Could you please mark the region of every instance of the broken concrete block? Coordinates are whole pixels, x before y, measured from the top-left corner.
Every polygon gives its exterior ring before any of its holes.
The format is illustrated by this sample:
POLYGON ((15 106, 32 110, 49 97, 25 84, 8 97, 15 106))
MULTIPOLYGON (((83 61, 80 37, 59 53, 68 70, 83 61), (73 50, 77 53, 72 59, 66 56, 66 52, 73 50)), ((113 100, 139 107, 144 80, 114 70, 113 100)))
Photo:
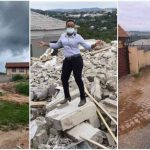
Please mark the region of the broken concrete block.
POLYGON ((100 127, 100 121, 96 113, 95 115, 88 119, 88 121, 93 127, 98 128, 100 127))
POLYGON ((47 140, 48 140, 48 136, 47 131, 43 129, 44 130, 40 130, 40 132, 35 136, 36 140, 38 142, 38 146, 40 144, 46 144, 47 140))
MULTIPOLYGON (((117 118, 117 107, 113 107, 109 105, 104 104, 102 100, 100 103, 108 112, 112 117, 117 118)), ((117 102, 117 101, 116 100, 116 102, 117 102)))
POLYGON ((103 98, 102 97, 101 95, 102 95, 100 83, 98 78, 96 76, 94 79, 93 85, 91 91, 91 93, 97 101, 99 101, 103 98))
POLYGON ((81 107, 78 107, 78 104, 80 100, 80 98, 76 98, 76 99, 72 101, 67 105, 63 106, 63 105, 59 108, 57 108, 51 111, 46 114, 46 119, 52 121, 54 126, 57 130, 61 130, 64 131, 73 127, 77 125, 86 120, 87 120, 96 114, 96 106, 91 101, 87 99, 87 103, 81 107))
POLYGON ((88 139, 93 140, 99 143, 102 143, 103 141, 103 135, 102 131, 97 128, 95 128, 91 125, 88 123, 82 123, 78 125, 71 129, 66 132, 68 135, 69 136, 73 138, 75 140, 81 141, 83 139, 80 137, 84 137, 88 139))
POLYGON ((117 108, 117 101, 109 99, 110 98, 106 98, 106 99, 102 101, 102 103, 108 106, 117 108))
POLYGON ((39 146, 38 144, 38 149, 51 149, 51 146, 47 144, 40 144, 39 146))
POLYGON ((116 146, 116 144, 114 140, 110 134, 111 133, 106 133, 106 136, 108 140, 109 146, 117 147, 116 146))
MULTIPOLYGON (((58 107, 59 107, 60 103, 64 100, 64 95, 62 91, 55 99, 53 97, 53 100, 46 105, 46 111, 48 112, 58 107)), ((77 97, 79 97, 79 89, 74 89, 76 90, 71 90, 70 92, 71 98, 72 100, 76 98, 77 97)))
POLYGON ((111 79, 107 81, 106 86, 110 91, 116 91, 117 89, 117 82, 113 79, 111 79))
POLYGON ((54 128, 50 128, 50 134, 54 135, 58 135, 60 133, 54 128))
POLYGON ((39 130, 46 129, 46 121, 44 117, 37 117, 36 119, 30 122, 30 140, 32 140, 35 136, 37 134, 41 131, 39 130))
POLYGON ((35 89, 33 92, 34 96, 34 100, 37 100, 35 101, 39 100, 43 100, 47 98, 48 96, 48 88, 43 88, 42 87, 35 89), (36 98, 35 99, 35 97, 36 97, 36 98))

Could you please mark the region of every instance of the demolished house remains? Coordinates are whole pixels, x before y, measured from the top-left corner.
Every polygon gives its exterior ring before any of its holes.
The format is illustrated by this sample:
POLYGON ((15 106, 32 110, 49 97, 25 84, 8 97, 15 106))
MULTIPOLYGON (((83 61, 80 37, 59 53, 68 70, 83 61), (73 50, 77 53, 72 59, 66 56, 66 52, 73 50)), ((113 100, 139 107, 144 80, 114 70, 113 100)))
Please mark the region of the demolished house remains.
MULTIPOLYGON (((87 102, 83 107, 78 107, 79 99, 80 101, 78 88, 76 84, 72 75, 69 80, 70 92, 72 99, 72 101, 65 104, 59 104, 64 98, 63 89, 60 78, 61 74, 61 70, 63 58, 63 49, 60 49, 56 57, 51 55, 53 50, 49 49, 39 58, 31 58, 31 77, 30 81, 31 87, 30 86, 31 91, 30 95, 31 105, 31 111, 30 136, 31 144, 32 148, 48 149, 65 148, 71 149, 73 148, 77 149, 106 148, 111 148, 113 149, 117 147, 117 64, 117 41, 113 41, 109 44, 104 42, 103 46, 99 47, 94 51, 87 51, 82 47, 80 47, 82 57, 84 61, 83 78, 87 98, 87 102)), ((90 40, 87 42, 93 43, 96 41, 94 40, 90 40)))

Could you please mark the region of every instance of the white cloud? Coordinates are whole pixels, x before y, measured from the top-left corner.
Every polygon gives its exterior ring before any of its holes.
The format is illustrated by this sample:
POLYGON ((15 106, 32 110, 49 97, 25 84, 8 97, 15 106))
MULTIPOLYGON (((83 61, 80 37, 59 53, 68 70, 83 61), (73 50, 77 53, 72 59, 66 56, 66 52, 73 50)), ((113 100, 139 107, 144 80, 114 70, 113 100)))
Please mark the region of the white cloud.
POLYGON ((22 53, 20 55, 16 55, 14 56, 12 52, 9 50, 4 51, 6 52, 2 52, 1 56, 0 57, 0 72, 5 72, 5 66, 6 62, 29 62, 30 58, 29 57, 29 49, 25 48, 27 49, 24 49, 22 53))
POLYGON ((141 1, 143 2, 136 1, 138 2, 134 1, 122 2, 120 0, 118 7, 118 23, 126 29, 124 30, 133 30, 146 31, 150 31, 150 2, 146 1, 148 2, 141 1))

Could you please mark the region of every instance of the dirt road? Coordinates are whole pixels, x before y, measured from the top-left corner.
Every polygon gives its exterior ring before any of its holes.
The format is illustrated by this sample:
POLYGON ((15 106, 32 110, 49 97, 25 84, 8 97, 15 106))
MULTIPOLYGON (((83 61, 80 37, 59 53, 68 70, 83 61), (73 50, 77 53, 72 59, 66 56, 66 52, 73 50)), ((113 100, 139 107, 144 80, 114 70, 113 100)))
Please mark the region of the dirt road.
POLYGON ((121 79, 120 78, 119 85, 119 148, 127 148, 125 149, 131 148, 135 148, 133 149, 140 148, 150 148, 150 120, 150 67, 142 70, 141 74, 139 77, 135 77, 127 76, 121 79))

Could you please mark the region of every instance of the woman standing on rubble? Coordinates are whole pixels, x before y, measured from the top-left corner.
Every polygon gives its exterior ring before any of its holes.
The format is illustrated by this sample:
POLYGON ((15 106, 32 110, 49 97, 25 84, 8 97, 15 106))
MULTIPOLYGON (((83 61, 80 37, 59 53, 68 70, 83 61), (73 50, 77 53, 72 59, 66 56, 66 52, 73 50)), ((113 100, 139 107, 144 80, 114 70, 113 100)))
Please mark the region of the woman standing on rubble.
POLYGON ((80 102, 78 105, 79 107, 84 105, 86 102, 85 94, 84 89, 84 85, 82 79, 83 60, 81 54, 80 56, 80 51, 78 47, 79 43, 80 44, 87 50, 90 50, 94 48, 99 45, 101 45, 101 41, 97 41, 96 43, 91 45, 87 43, 86 42, 82 37, 82 36, 76 33, 75 28, 75 21, 70 19, 66 21, 66 33, 62 34, 57 42, 58 43, 49 43, 42 41, 38 44, 42 47, 49 47, 53 49, 59 49, 63 47, 64 49, 64 54, 65 58, 63 61, 62 71, 61 78, 64 91, 65 99, 60 103, 63 104, 67 102, 72 100, 69 92, 69 85, 68 81, 70 77, 71 72, 73 71, 73 73, 74 77, 79 89, 80 93, 80 102))

